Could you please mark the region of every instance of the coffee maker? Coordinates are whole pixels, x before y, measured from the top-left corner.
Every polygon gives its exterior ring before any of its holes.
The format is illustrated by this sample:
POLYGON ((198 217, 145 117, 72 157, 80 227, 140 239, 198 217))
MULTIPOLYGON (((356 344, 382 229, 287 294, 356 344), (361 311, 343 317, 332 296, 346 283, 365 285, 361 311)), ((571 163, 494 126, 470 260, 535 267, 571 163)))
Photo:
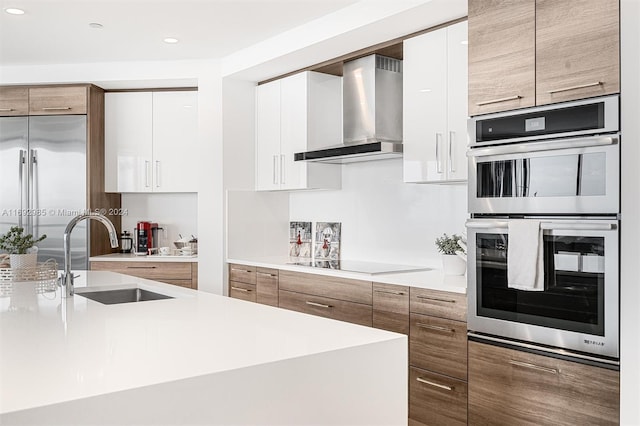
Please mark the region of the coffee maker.
POLYGON ((153 222, 139 221, 136 226, 136 234, 135 238, 136 244, 136 252, 139 254, 150 254, 150 249, 158 249, 158 224, 153 222))

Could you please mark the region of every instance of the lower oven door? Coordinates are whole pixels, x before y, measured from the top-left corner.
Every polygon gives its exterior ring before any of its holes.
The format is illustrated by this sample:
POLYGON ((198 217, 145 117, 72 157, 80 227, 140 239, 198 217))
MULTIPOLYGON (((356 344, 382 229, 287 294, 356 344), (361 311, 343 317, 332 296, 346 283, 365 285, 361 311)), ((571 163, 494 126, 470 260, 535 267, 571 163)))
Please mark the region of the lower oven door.
POLYGON ((618 220, 577 220, 536 218, 542 221, 544 253, 544 291, 528 291, 509 288, 507 281, 507 255, 509 240, 507 219, 472 219, 467 222, 468 234, 468 330, 477 332, 613 358, 619 358, 619 291, 618 220))

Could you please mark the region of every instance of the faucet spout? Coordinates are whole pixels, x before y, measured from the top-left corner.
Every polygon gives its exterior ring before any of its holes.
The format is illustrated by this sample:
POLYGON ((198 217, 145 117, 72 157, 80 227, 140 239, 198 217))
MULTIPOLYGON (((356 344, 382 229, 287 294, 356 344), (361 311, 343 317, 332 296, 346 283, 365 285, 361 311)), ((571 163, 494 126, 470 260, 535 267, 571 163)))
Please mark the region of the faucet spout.
POLYGON ((91 212, 75 216, 67 225, 63 235, 64 257, 64 271, 59 279, 60 286, 63 288, 62 297, 72 297, 74 294, 74 287, 73 283, 74 279, 71 269, 71 252, 70 241, 71 233, 75 226, 81 221, 87 219, 96 220, 103 224, 108 230, 110 242, 112 248, 117 248, 118 246, 117 230, 111 221, 105 216, 99 213, 91 212))

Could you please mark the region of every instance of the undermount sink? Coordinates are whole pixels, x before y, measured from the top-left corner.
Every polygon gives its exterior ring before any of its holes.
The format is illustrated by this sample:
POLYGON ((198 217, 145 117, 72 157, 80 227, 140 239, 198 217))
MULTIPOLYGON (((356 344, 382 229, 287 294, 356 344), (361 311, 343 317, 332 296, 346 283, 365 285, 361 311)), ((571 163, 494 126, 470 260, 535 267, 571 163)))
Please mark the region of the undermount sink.
POLYGON ((116 304, 168 299, 172 299, 173 297, 138 288, 128 288, 126 289, 122 289, 76 292, 77 295, 96 301, 103 304, 116 304))

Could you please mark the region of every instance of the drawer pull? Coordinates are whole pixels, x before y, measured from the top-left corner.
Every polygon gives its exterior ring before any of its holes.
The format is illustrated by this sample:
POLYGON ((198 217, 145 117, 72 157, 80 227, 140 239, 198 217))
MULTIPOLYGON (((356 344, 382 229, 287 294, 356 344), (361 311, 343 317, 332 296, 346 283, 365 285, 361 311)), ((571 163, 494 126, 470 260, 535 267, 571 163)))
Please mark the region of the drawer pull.
POLYGON ((449 391, 453 391, 454 387, 441 384, 437 383, 419 377, 415 379, 419 382, 435 387, 449 391))
POLYGON ((15 110, 12 108, 0 108, 0 111, 3 112, 10 112, 15 110))
POLYGON ((405 292, 400 291, 382 290, 374 290, 374 292, 387 294, 398 295, 405 295, 405 292))
POLYGON ((231 268, 232 271, 246 273, 250 273, 254 272, 252 270, 248 270, 235 268, 231 268))
POLYGON ((69 107, 43 107, 42 109, 45 111, 53 111, 66 110, 70 110, 73 108, 69 107))
POLYGON ((269 277, 276 277, 276 275, 274 274, 269 273, 257 272, 258 275, 269 277))
POLYGON ((416 323, 416 326, 422 328, 438 331, 450 333, 455 333, 455 329, 439 326, 421 323, 416 323))
POLYGON ((155 266, 126 266, 127 269, 154 269, 157 267, 155 266))
POLYGON ((308 305, 317 307, 328 308, 332 308, 332 306, 330 305, 323 304, 315 302, 309 301, 304 302, 308 305))
POLYGON ((419 299, 427 301, 432 301, 450 303, 456 303, 456 301, 451 299, 445 299, 433 297, 423 296, 417 295, 419 296, 415 296, 419 299))
POLYGON ((236 287, 232 286, 231 289, 234 290, 245 292, 250 292, 253 291, 248 289, 236 287))
POLYGON ((599 86, 603 84, 603 82, 598 81, 596 82, 579 85, 555 89, 547 91, 548 94, 552 94, 562 92, 591 87, 599 86))
POLYGON ((539 371, 547 372, 548 373, 557 375, 559 372, 557 369, 553 368, 545 367, 536 365, 531 363, 514 360, 509 360, 509 364, 516 366, 532 369, 539 371))
POLYGON ((518 95, 514 95, 516 96, 504 97, 506 98, 501 98, 485 101, 477 102, 476 105, 478 106, 482 106, 490 104, 499 103, 513 100, 517 100, 522 98, 522 96, 518 95))

